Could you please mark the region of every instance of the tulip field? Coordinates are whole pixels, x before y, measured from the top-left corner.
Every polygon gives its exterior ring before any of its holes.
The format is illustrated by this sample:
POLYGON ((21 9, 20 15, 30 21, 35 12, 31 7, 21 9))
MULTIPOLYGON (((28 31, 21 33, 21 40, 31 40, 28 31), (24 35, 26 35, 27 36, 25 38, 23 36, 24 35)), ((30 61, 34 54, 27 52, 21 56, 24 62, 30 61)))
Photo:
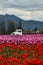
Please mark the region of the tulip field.
POLYGON ((0 65, 43 65, 43 34, 33 34, 29 35, 25 34, 27 35, 0 35, 0 65))

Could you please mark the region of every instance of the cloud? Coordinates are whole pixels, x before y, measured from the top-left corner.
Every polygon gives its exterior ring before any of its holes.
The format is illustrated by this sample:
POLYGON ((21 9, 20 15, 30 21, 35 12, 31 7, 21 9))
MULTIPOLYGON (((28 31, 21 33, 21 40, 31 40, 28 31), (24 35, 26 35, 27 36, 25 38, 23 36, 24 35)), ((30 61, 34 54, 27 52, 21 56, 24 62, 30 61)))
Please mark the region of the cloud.
POLYGON ((8 8, 6 13, 12 14, 17 16, 23 19, 31 19, 31 12, 30 11, 28 12, 20 9, 14 8, 9 8, 11 9, 8 8))
POLYGON ((17 16, 23 19, 27 19, 26 20, 30 19, 39 20, 43 20, 43 0, 0 0, 0 14, 6 15, 4 14, 8 13, 6 14, 12 14, 17 16))
POLYGON ((0 0, 0 8, 17 8, 25 10, 43 10, 43 0, 0 0))
POLYGON ((42 10, 38 11, 26 11, 21 9, 13 8, 8 8, 0 10, 0 14, 6 15, 5 14, 15 15, 25 20, 39 20, 43 21, 43 10, 41 11, 42 10))

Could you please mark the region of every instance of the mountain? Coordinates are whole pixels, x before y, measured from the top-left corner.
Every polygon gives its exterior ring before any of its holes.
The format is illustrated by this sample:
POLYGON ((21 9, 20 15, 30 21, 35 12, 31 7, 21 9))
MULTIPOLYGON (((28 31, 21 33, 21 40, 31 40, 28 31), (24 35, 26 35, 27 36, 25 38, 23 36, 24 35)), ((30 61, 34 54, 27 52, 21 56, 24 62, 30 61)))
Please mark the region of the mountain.
POLYGON ((43 30, 43 21, 39 21, 33 20, 29 20, 24 22, 23 23, 23 28, 28 29, 34 29, 36 27, 39 29, 43 30), (24 25, 24 23, 25 23, 25 24, 24 25))
POLYGON ((15 26, 15 27, 19 26, 19 24, 20 20, 22 24, 22 28, 25 29, 34 29, 37 25, 37 28, 43 30, 43 21, 30 20, 24 20, 14 15, 10 15, 6 14, 7 15, 0 15, 0 21, 1 23, 4 19, 6 27, 6 31, 8 28, 8 24, 9 20, 13 22, 14 22, 15 26))
POLYGON ((10 21, 14 22, 15 26, 18 26, 20 20, 23 21, 23 20, 18 17, 14 15, 10 15, 6 14, 7 15, 0 15, 0 22, 5 21, 6 28, 7 30, 8 26, 9 21, 10 21))

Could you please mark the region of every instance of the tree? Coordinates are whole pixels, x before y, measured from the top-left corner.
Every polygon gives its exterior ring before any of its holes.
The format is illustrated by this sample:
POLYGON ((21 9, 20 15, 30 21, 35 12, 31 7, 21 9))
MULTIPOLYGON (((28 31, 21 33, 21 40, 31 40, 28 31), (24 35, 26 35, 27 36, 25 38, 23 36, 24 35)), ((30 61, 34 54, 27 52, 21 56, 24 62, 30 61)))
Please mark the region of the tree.
POLYGON ((5 34, 6 32, 5 21, 3 19, 0 23, 0 32, 1 30, 0 34, 5 34))
POLYGON ((22 29, 22 25, 21 20, 19 20, 19 24, 18 29, 22 29))
POLYGON ((38 30, 37 26, 35 26, 34 31, 37 31, 38 30))
POLYGON ((9 20, 8 23, 8 32, 9 34, 13 32, 14 30, 15 32, 15 26, 13 21, 11 20, 9 20))

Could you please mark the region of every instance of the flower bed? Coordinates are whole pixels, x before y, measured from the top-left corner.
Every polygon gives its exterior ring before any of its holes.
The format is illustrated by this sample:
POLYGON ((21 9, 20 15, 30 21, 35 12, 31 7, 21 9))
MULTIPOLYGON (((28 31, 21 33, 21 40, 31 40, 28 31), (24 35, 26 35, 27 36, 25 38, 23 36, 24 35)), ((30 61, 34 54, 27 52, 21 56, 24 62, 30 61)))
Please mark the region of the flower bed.
POLYGON ((33 35, 0 35, 0 65, 43 65, 43 34, 35 34, 33 35))
POLYGON ((29 35, 0 35, 0 43, 11 43, 20 44, 24 43, 22 44, 26 43, 24 44, 31 44, 29 43, 34 44, 39 44, 39 43, 43 44, 43 34, 33 34, 29 35))
POLYGON ((0 44, 0 65, 43 65, 43 44, 39 43, 41 44, 22 44, 24 43, 20 44, 14 44, 16 43, 13 44, 9 43, 5 44, 7 43, 2 44, 4 43, 0 44))

